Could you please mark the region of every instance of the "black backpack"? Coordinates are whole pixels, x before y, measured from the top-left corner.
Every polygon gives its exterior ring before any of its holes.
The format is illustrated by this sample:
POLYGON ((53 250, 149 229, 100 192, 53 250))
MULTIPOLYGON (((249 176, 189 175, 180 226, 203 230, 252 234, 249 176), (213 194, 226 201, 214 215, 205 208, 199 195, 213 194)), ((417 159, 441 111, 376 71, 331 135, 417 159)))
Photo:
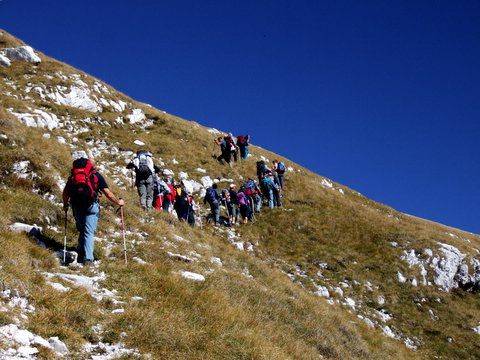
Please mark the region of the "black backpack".
POLYGON ((148 165, 148 158, 152 156, 146 151, 144 150, 141 151, 137 152, 137 158, 139 159, 139 163, 138 167, 136 171, 137 176, 141 179, 147 179, 151 174, 152 176, 152 172, 148 165))

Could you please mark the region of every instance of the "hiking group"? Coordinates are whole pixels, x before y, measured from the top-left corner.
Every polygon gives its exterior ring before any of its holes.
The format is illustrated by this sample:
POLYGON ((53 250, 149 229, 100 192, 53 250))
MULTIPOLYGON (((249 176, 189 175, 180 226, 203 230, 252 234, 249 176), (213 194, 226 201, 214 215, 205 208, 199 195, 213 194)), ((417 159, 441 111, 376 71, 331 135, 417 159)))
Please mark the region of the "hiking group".
POLYGON ((241 135, 238 136, 236 142, 231 132, 227 136, 223 137, 219 137, 214 140, 214 148, 219 145, 221 154, 218 157, 213 154, 213 155, 222 165, 224 160, 231 168, 232 164, 232 157, 235 163, 238 161, 238 156, 240 153, 240 160, 247 160, 249 153, 249 148, 250 136, 248 135, 245 136, 241 135))
MULTIPOLYGON (((206 189, 203 203, 211 206, 207 221, 216 224, 234 225, 245 224, 255 219, 255 213, 260 213, 263 203, 270 208, 282 207, 281 194, 284 188, 285 163, 274 160, 272 169, 268 168, 264 160, 256 162, 258 182, 250 177, 238 190, 236 184, 230 184, 228 188, 220 190, 216 182, 206 189), (221 217, 221 206, 226 209, 227 215, 226 219, 221 217)), ((66 224, 68 210, 71 205, 78 232, 78 262, 87 265, 94 261, 94 237, 100 212, 99 200, 104 195, 112 203, 120 207, 122 228, 125 237, 125 225, 123 221, 123 199, 118 199, 110 190, 103 176, 97 172, 95 160, 89 159, 83 151, 74 161, 71 172, 63 191, 63 205, 65 217, 64 262, 66 250, 66 224)), ((135 173, 135 183, 142 208, 146 211, 153 209, 173 214, 175 212, 179 220, 194 226, 196 222, 195 215, 199 208, 183 179, 178 183, 171 177, 172 173, 167 170, 162 172, 154 163, 152 153, 146 150, 139 150, 126 167, 135 173)), ((249 156, 248 148, 250 139, 249 135, 236 137, 236 142, 231 134, 215 139, 215 144, 220 145, 221 155, 215 158, 220 162, 232 166, 231 160, 238 161, 238 154, 241 160, 247 160, 249 156)), ((126 260, 126 248, 124 239, 125 262, 126 260)))

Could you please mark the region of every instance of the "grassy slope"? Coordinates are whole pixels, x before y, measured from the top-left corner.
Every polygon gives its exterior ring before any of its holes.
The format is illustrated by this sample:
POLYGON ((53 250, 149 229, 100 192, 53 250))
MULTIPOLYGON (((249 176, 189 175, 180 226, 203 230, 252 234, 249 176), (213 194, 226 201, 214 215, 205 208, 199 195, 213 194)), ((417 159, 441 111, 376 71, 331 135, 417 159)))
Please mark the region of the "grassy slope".
MULTIPOLYGON (((2 249, 0 253, 2 266, 1 272, 7 286, 21 288, 37 305, 38 313, 29 321, 29 327, 43 336, 60 335, 72 349, 84 340, 96 340, 90 326, 105 323, 107 340, 117 340, 123 330, 129 332, 125 343, 155 357, 186 358, 315 358, 319 355, 336 358, 410 358, 417 355, 467 358, 479 353, 477 335, 469 330, 480 317, 478 297, 458 291, 448 294, 426 287, 415 288, 395 281, 397 269, 408 275, 409 270, 399 258, 401 251, 389 246, 388 241, 397 241, 404 249, 431 247, 435 241, 449 242, 466 252, 472 251, 462 240, 452 239, 445 232, 454 232, 479 246, 478 237, 398 213, 387 207, 364 198, 345 188, 345 195, 320 185, 320 177, 296 166, 301 171, 288 174, 285 206, 295 211, 265 211, 254 226, 244 227, 240 231, 244 238, 258 244, 254 256, 237 252, 209 228, 202 231, 183 226, 158 213, 154 223, 142 223, 135 195, 129 188, 111 187, 128 201, 127 221, 130 227, 150 234, 147 242, 130 249, 130 253, 149 261, 149 266, 131 264, 127 267, 102 255, 101 248, 97 246, 98 256, 103 259, 102 268, 109 275, 106 284, 128 297, 136 295, 144 297, 145 301, 130 304, 124 314, 113 317, 100 313, 96 303, 80 289, 66 296, 50 289, 37 272, 54 269, 56 265, 50 252, 39 248, 24 237, 4 232, 7 226, 15 221, 46 225, 46 216, 60 227, 62 215, 60 209, 31 192, 32 187, 59 195, 59 191, 44 163, 48 161, 59 175, 66 176, 70 159, 68 146, 41 137, 44 131, 27 128, 0 109, 0 130, 10 139, 1 141, 0 163, 4 190, 0 194, 2 205, 0 218, 2 249), (298 265, 313 277, 321 261, 329 263, 323 274, 333 283, 344 281, 371 282, 380 287, 371 294, 355 284, 345 292, 363 296, 365 304, 375 307, 371 300, 378 294, 384 295, 387 301, 385 308, 394 314, 397 327, 410 336, 419 336, 424 344, 416 354, 364 326, 352 315, 310 294, 308 284, 303 288, 293 284, 278 269, 279 260, 298 265), (163 236, 171 240, 172 232, 191 240, 192 244, 178 244, 178 253, 193 248, 207 260, 211 254, 222 258, 224 267, 207 276, 207 282, 193 285, 178 278, 175 272, 182 268, 203 272, 212 266, 206 260, 191 264, 179 264, 169 259, 161 249, 163 236), (20 180, 8 173, 13 162, 29 158, 39 180, 20 180), (432 307, 441 319, 434 323, 427 312, 432 307), (413 301, 422 296, 429 301, 420 309, 413 301), (255 278, 247 279, 240 273, 245 266, 255 278), (446 341, 448 335, 456 340, 452 345, 446 341)), ((205 168, 210 176, 227 177, 254 175, 254 164, 252 160, 232 170, 221 166, 211 159, 211 135, 202 127, 135 102, 156 124, 146 133, 131 125, 119 126, 111 121, 119 114, 102 112, 101 117, 109 121, 112 127, 91 126, 91 131, 78 137, 80 145, 91 139, 104 139, 122 149, 138 150, 131 142, 137 138, 148 144, 156 156, 166 160, 177 159, 180 164, 168 166, 175 171, 186 170, 193 175, 195 167, 205 168)), ((43 62, 36 69, 28 64, 15 63, 8 69, 0 68, 2 78, 13 78, 24 84, 38 80, 50 82, 43 76, 60 70, 66 74, 78 71, 43 56, 43 62), (31 73, 31 79, 22 78, 25 73, 31 73)), ((38 104, 59 115, 80 119, 91 116, 88 112, 36 100, 38 104)), ((107 207, 102 216, 99 236, 109 237, 106 229, 117 227, 111 210, 107 207)), ((25 109, 25 102, 2 96, 2 108, 25 109)), ((278 156, 253 146, 252 153, 270 158, 278 156)), ((18 40, 3 35, 4 45, 18 45, 18 40)), ((115 156, 103 156, 99 162, 118 161, 115 156)), ((49 236, 61 243, 61 235, 50 231, 49 236)), ((105 309, 114 309, 113 303, 100 304, 105 309)), ((114 92, 113 97, 129 100, 124 95, 114 92)), ((121 257, 120 246, 116 246, 114 256, 121 257)), ((52 133, 64 135, 60 129, 52 133)), ((68 227, 73 233, 73 222, 68 227)))

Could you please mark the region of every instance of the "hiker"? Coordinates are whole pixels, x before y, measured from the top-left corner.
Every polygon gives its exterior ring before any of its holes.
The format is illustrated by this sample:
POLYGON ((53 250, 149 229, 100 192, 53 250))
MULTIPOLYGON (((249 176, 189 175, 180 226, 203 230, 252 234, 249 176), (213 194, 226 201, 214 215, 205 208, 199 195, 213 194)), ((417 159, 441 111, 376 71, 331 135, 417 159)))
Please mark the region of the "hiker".
POLYGON ((171 212, 174 204, 175 202, 175 191, 173 181, 168 178, 168 174, 164 172, 164 179, 163 179, 169 190, 170 191, 164 195, 162 205, 163 211, 167 212, 171 212))
POLYGON ((220 205, 219 201, 221 200, 221 197, 217 189, 218 187, 216 183, 211 186, 212 187, 207 188, 205 197, 204 198, 204 204, 208 203, 209 204, 211 208, 211 212, 210 217, 209 219, 213 217, 215 225, 219 224, 220 218, 220 205))
POLYGON ((234 161, 237 162, 238 158, 238 154, 237 147, 233 138, 233 134, 231 133, 229 133, 227 137, 224 138, 225 141, 227 146, 227 151, 231 152, 230 153, 230 158, 233 156, 234 161))
POLYGON ((187 192, 183 180, 182 180, 180 184, 175 186, 175 203, 174 208, 177 214, 179 220, 182 221, 186 222, 188 217, 189 205, 189 201, 187 192))
POLYGON ((280 198, 280 193, 278 185, 275 184, 273 178, 273 174, 270 172, 263 177, 262 182, 262 188, 266 198, 268 199, 269 207, 273 209, 275 206, 280 207, 282 206, 280 198))
POLYGON ((242 160, 246 160, 248 158, 249 154, 249 145, 250 137, 251 136, 247 135, 244 137, 243 135, 239 135, 237 138, 237 146, 239 149, 240 153, 240 157, 242 160))
POLYGON ((152 209, 154 191, 153 176, 155 172, 155 167, 153 163, 152 154, 145 150, 139 150, 133 160, 127 165, 127 169, 134 169, 136 177, 135 184, 137 186, 137 190, 140 197, 140 203, 144 210, 148 210, 152 209))
POLYGON ((187 196, 188 196, 188 200, 187 219, 187 223, 193 227, 195 226, 195 212, 198 206, 196 204, 193 198, 192 194, 188 193, 187 196))
POLYGON ((260 213, 262 204, 262 192, 258 184, 254 179, 250 178, 248 178, 247 182, 243 185, 242 190, 247 197, 252 207, 252 210, 254 210, 258 213, 260 213))
POLYGON ((238 220, 239 214, 237 198, 237 192, 235 191, 236 185, 234 184, 230 184, 228 192, 230 201, 227 205, 229 207, 227 208, 230 216, 230 223, 234 225, 238 225, 238 220))
POLYGON ((106 196, 109 201, 118 206, 124 206, 124 200, 116 198, 114 194, 110 191, 104 178, 100 173, 96 172, 96 164, 94 160, 81 157, 74 161, 70 176, 63 190, 63 209, 68 212, 69 205, 71 205, 77 228, 79 232, 77 249, 78 253, 78 261, 86 265, 91 265, 94 260, 94 238, 100 211, 99 199, 102 193, 106 196))
POLYGON ((221 204, 225 206, 226 212, 227 210, 228 225, 231 225, 230 212, 230 210, 229 205, 231 201, 230 196, 228 189, 223 189, 221 192, 221 204))
POLYGON ((231 165, 231 153, 229 149, 228 148, 225 138, 219 137, 215 140, 215 144, 219 146, 221 151, 221 153, 217 158, 218 161, 222 164, 223 164, 223 159, 230 167, 231 165))
POLYGON ((166 195, 171 193, 171 191, 166 182, 159 176, 160 170, 156 167, 154 175, 153 173, 154 191, 154 198, 153 207, 158 211, 163 210, 163 204, 166 198, 166 195))
POLYGON ((256 162, 257 171, 257 175, 259 182, 260 183, 261 183, 264 176, 270 171, 266 165, 264 160, 263 160, 256 162))
POLYGON ((273 166, 275 174, 276 174, 276 178, 281 189, 282 191, 284 188, 284 180, 286 169, 285 165, 282 161, 274 160, 273 163, 274 166, 273 166))
POLYGON ((244 192, 243 192, 241 188, 240 190, 237 194, 237 200, 240 211, 241 217, 242 215, 243 224, 247 224, 248 220, 251 220, 253 215, 253 211, 252 211, 248 202, 248 199, 244 192))

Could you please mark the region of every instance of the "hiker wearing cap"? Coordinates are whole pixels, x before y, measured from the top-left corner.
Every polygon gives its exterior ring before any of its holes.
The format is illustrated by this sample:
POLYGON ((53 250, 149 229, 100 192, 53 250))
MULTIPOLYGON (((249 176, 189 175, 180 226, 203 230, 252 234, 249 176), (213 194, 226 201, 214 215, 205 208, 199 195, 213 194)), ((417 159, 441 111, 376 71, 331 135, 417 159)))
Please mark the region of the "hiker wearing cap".
POLYGON ((127 166, 127 169, 134 169, 136 177, 135 184, 137 188, 138 193, 140 197, 140 203, 144 210, 148 210, 152 209, 154 194, 154 182, 153 175, 155 172, 155 167, 153 163, 152 154, 145 150, 140 150, 132 160, 127 166))
POLYGON ((249 154, 249 147, 250 137, 249 135, 243 136, 244 135, 239 135, 237 138, 237 148, 238 146, 240 152, 240 156, 242 160, 246 160, 248 158, 249 154))
POLYGON ((213 218, 214 219, 214 223, 215 225, 219 224, 220 220, 220 205, 221 197, 218 191, 218 187, 216 183, 214 183, 211 187, 207 188, 205 197, 204 198, 204 204, 208 203, 210 205, 211 209, 211 213, 209 218, 213 218))
POLYGON ((234 184, 230 184, 229 189, 229 195, 230 201, 228 204, 228 209, 230 217, 230 223, 234 225, 238 224, 238 219, 239 215, 237 198, 236 185, 234 184))
POLYGON ((96 172, 96 164, 93 159, 79 158, 73 162, 73 168, 62 193, 64 211, 67 212, 70 204, 71 205, 76 224, 77 229, 79 233, 78 240, 78 262, 83 262, 84 266, 92 263, 94 259, 94 238, 100 211, 99 198, 103 193, 109 201, 118 206, 123 206, 125 202, 121 199, 117 199, 114 194, 110 191, 104 178, 100 173, 96 172))

